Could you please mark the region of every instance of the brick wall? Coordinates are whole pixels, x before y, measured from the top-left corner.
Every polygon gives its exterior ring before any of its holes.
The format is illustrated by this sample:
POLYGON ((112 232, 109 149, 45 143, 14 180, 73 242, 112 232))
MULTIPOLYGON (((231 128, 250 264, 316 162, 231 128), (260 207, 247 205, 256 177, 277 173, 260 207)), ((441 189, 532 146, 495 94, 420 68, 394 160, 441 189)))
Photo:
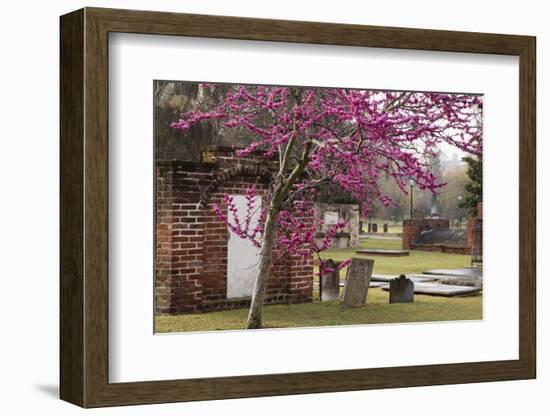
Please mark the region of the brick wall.
POLYGON ((483 209, 482 202, 478 202, 476 209, 477 213, 477 218, 469 218, 467 222, 467 245, 471 250, 473 246, 476 236, 475 233, 480 231, 476 231, 476 228, 480 230, 482 225, 483 209), (476 227, 479 223, 480 227, 476 227))
MULTIPOLYGON (((261 191, 266 189, 268 182, 277 166, 275 162, 267 164, 254 157, 246 158, 233 158, 233 149, 217 147, 205 150, 202 162, 160 161, 156 162, 156 221, 155 308, 157 313, 170 314, 200 312, 248 306, 250 302, 248 298, 227 299, 227 251, 228 231, 226 226, 216 215, 213 208, 215 203, 221 204, 224 193, 243 194, 252 183, 261 191)), ((270 272, 265 303, 287 303, 308 302, 312 301, 313 281, 313 264, 311 260, 297 257, 274 258, 270 272)))
POLYGON ((436 244, 413 244, 411 248, 415 250, 436 252, 456 254, 471 254, 471 248, 463 245, 436 244))
MULTIPOLYGON (((477 204, 477 217, 467 219, 466 232, 466 245, 434 244, 413 244, 420 233, 425 230, 437 228, 449 229, 450 224, 449 219, 415 218, 403 221, 402 249, 412 249, 426 251, 433 251, 460 254, 471 254, 474 240, 476 238, 476 224, 482 225, 482 202, 477 204)), ((479 226, 477 229, 482 229, 479 226)))
POLYGON ((402 248, 408 250, 412 248, 413 242, 422 231, 430 229, 439 228, 449 229, 450 223, 448 219, 430 218, 414 218, 412 219, 404 220, 403 223, 402 244, 402 248))

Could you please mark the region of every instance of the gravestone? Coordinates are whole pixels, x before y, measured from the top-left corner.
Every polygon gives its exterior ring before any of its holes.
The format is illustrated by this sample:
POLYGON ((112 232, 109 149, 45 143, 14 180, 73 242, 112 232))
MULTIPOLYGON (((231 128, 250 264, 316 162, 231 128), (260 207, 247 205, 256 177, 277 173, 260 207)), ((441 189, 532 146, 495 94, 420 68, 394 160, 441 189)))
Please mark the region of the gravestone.
POLYGON ((348 268, 340 303, 341 308, 358 307, 363 306, 366 301, 369 286, 374 264, 374 259, 363 259, 353 258, 348 268))
POLYGON ((373 233, 377 233, 378 231, 378 227, 377 223, 373 223, 372 226, 372 231, 373 233))
POLYGON ((383 225, 383 231, 384 233, 388 233, 388 225, 389 224, 385 223, 383 225))
POLYGON ((327 301, 334 300, 338 299, 339 295, 340 272, 337 268, 336 263, 332 259, 328 259, 326 263, 330 271, 321 275, 319 281, 319 293, 321 301, 327 301))
POLYGON ((391 280, 389 288, 390 290, 389 303, 405 303, 414 302, 414 283, 404 275, 400 275, 399 277, 391 280))
POLYGON ((369 222, 368 225, 368 233, 371 233, 372 231, 372 223, 369 222))

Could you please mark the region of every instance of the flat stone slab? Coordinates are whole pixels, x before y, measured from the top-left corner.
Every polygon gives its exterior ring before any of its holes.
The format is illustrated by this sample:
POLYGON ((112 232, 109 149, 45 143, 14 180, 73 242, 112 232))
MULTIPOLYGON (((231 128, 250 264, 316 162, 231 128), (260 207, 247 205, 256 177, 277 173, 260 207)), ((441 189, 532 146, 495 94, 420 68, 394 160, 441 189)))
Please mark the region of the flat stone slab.
POLYGON ((446 276, 443 278, 437 280, 443 284, 462 286, 466 286, 475 287, 481 288, 483 286, 483 282, 481 277, 464 276, 446 276))
MULTIPOLYGON (((399 276, 383 274, 373 274, 371 278, 371 281, 376 281, 388 283, 390 281, 394 279, 399 276)), ((434 277, 430 276, 417 275, 411 274, 412 275, 404 274, 414 282, 432 282, 436 280, 434 277)))
MULTIPOLYGON (((459 296, 472 295, 477 293, 481 291, 481 288, 462 286, 441 284, 437 283, 415 283, 414 293, 419 294, 448 297, 459 296)), ((381 287, 385 290, 389 290, 389 285, 386 287, 381 287)))
MULTIPOLYGON (((369 283, 369 287, 372 288, 383 287, 388 285, 388 283, 384 281, 372 281, 372 279, 369 283)), ((340 289, 341 288, 344 287, 344 283, 342 280, 339 284, 340 289)), ((314 282, 314 287, 318 287, 320 285, 316 282, 314 282)))
POLYGON ((358 237, 361 239, 385 240, 399 240, 401 239, 400 235, 402 235, 399 233, 386 233, 388 234, 380 233, 374 233, 366 234, 368 233, 363 233, 358 237))
POLYGON ((423 274, 430 275, 460 276, 482 277, 482 269, 478 268, 472 268, 468 268, 446 269, 435 269, 424 271, 423 274))
MULTIPOLYGON (((388 286, 388 282, 384 281, 375 281, 371 280, 369 283, 369 287, 372 288, 374 288, 388 286)), ((344 283, 342 280, 339 285, 340 287, 344 287, 344 283)))
POLYGON ((376 249, 361 249, 356 251, 357 254, 368 255, 392 256, 396 257, 401 256, 408 256, 410 251, 406 250, 398 250, 376 249))
MULTIPOLYGON (((483 287, 483 282, 481 277, 462 276, 438 275, 425 275, 411 274, 406 277, 421 279, 427 277, 442 284, 464 286, 483 287)), ((429 280, 416 280, 419 281, 431 281, 429 280)))

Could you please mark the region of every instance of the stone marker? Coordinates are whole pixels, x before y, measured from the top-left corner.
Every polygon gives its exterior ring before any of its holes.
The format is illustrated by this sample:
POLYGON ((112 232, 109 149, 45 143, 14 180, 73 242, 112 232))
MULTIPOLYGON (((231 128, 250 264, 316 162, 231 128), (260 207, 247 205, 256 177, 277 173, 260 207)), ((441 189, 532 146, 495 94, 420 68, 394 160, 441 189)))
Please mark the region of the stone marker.
POLYGON ((388 225, 389 224, 385 223, 383 225, 383 231, 384 233, 388 233, 388 225))
POLYGON ((372 223, 369 222, 367 225, 368 229, 367 232, 370 233, 372 232, 372 223))
POLYGON ((340 302, 341 308, 359 307, 364 305, 367 297, 370 280, 373 270, 374 260, 370 259, 363 259, 353 258, 348 268, 344 285, 343 291, 340 302))
POLYGON ((319 293, 321 301, 327 301, 334 300, 338 299, 339 295, 340 279, 340 271, 337 269, 336 264, 332 259, 326 261, 328 269, 329 268, 333 270, 320 276, 319 283, 319 293))
POLYGON ((389 303, 405 303, 414 302, 414 283, 404 275, 400 275, 399 277, 391 280, 389 285, 390 290, 389 303))
POLYGON ((372 226, 372 231, 373 233, 377 233, 378 231, 378 227, 377 223, 373 223, 372 226))

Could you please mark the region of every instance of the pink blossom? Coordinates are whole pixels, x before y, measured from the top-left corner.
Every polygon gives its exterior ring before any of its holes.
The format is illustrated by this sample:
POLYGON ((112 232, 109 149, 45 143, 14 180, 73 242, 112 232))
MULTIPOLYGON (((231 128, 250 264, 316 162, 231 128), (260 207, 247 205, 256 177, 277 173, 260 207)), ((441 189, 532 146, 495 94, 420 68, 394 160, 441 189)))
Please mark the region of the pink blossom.
MULTIPOLYGON (((227 91, 221 102, 207 104, 182 115, 170 126, 184 130, 197 123, 210 120, 220 120, 226 128, 237 128, 246 133, 251 140, 248 146, 235 152, 240 158, 256 153, 270 159, 277 155, 283 154, 288 145, 295 142, 298 149, 308 148, 307 168, 299 181, 286 196, 277 218, 275 249, 280 254, 311 256, 329 248, 335 235, 346 226, 341 222, 325 228, 325 235, 319 240, 315 235, 323 225, 321 220, 313 215, 313 206, 321 183, 345 191, 362 205, 364 216, 368 214, 375 200, 386 206, 396 203, 388 196, 383 195, 378 186, 379 179, 383 176, 391 177, 403 192, 407 192, 409 177, 422 189, 428 189, 435 193, 445 185, 430 172, 429 160, 440 144, 446 143, 471 154, 482 155, 482 98, 476 95, 322 88, 301 88, 237 85, 227 91)), ((265 207, 254 206, 258 191, 252 187, 246 191, 247 204, 244 220, 240 220, 234 203, 229 196, 224 197, 224 206, 216 206, 215 211, 233 233, 261 247, 265 207), (253 213, 260 209, 260 220, 253 224, 253 213)), ((218 87, 214 84, 201 84, 212 93, 218 87)), ((268 191, 263 197, 266 207, 272 195, 268 191)), ((296 165, 290 164, 289 171, 296 165)))

